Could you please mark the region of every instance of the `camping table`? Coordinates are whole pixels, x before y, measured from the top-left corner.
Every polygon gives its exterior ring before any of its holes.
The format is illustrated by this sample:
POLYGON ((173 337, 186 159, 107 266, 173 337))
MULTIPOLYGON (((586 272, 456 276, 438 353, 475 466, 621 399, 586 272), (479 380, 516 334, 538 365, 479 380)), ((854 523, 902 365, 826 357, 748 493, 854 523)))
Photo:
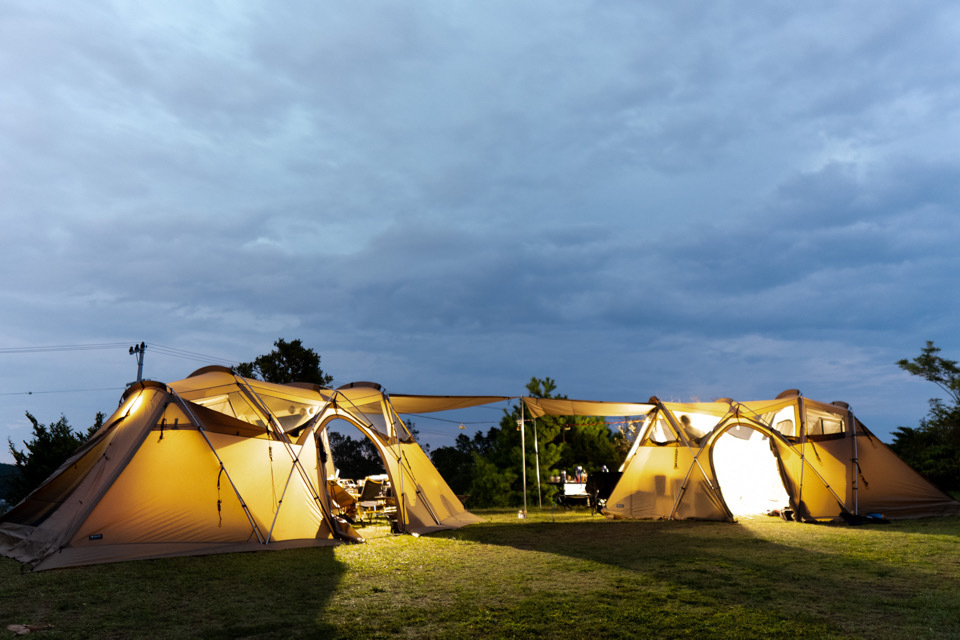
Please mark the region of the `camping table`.
POLYGON ((550 482, 546 484, 551 484, 558 487, 560 491, 554 498, 555 502, 562 507, 569 508, 581 504, 585 506, 590 506, 590 496, 586 491, 586 486, 584 482, 550 482))

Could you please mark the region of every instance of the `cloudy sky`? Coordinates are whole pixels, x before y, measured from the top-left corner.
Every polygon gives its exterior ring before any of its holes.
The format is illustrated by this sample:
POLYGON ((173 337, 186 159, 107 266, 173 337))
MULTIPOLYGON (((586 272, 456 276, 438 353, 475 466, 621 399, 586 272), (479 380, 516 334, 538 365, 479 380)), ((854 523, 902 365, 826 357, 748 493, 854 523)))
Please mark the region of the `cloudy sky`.
MULTIPOLYGON (((145 377, 178 380, 204 364, 244 362, 271 350, 276 338, 303 339, 338 383, 375 379, 393 393, 520 395, 531 376, 551 376, 569 397, 602 400, 762 399, 791 387, 822 401, 844 400, 881 437, 922 417, 937 389, 898 370, 894 361, 918 354, 928 338, 959 360, 957 277, 960 273, 960 8, 947 1, 770 3, 698 2, 374 0, 345 3, 170 0, 162 3, 3 1, 0 13, 0 438, 28 438, 27 410, 45 423, 65 415, 77 429, 90 425, 97 410, 112 411, 137 367, 128 345, 146 341, 145 377)), ((417 420, 431 441, 456 425, 417 420)))

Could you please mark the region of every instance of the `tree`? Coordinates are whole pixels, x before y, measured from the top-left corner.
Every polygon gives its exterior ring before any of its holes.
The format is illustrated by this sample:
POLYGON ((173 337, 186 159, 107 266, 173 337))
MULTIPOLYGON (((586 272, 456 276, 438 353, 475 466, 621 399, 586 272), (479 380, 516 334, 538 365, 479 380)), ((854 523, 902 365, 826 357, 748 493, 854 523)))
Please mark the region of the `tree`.
POLYGON ((336 467, 340 472, 340 477, 355 479, 361 479, 371 475, 383 474, 385 470, 381 457, 377 448, 364 434, 358 439, 331 430, 328 435, 333 460, 336 467))
MULTIPOLYGON (((547 477, 560 475, 561 469, 573 473, 575 466, 583 466, 588 473, 600 470, 604 466, 617 469, 623 457, 617 451, 615 437, 603 418, 579 416, 544 416, 533 420, 527 416, 524 421, 526 452, 521 450, 520 420, 523 413, 519 405, 505 412, 498 428, 492 428, 483 439, 484 451, 471 451, 474 461, 471 469, 470 504, 476 506, 523 505, 522 466, 525 457, 527 504, 549 504, 557 490, 555 486, 546 483, 547 477)), ((541 398, 565 398, 554 393, 557 387, 556 382, 548 377, 541 379, 533 377, 526 386, 529 396, 541 398)))
POLYGON ((510 469, 501 469, 485 458, 477 454, 473 454, 475 470, 471 485, 470 504, 478 506, 503 507, 516 504, 513 495, 512 488, 516 481, 518 476, 516 472, 510 469))
POLYGON ((960 367, 956 361, 944 359, 938 355, 941 350, 934 346, 934 341, 927 341, 926 346, 922 350, 920 356, 911 360, 901 359, 897 363, 900 368, 914 375, 918 375, 936 384, 950 396, 954 407, 960 406, 960 367))
POLYGON ((94 433, 103 425, 105 415, 101 412, 97 412, 94 424, 83 434, 73 431, 66 418, 62 416, 57 422, 46 425, 42 424, 27 411, 26 415, 32 424, 32 440, 23 442, 25 449, 20 451, 8 437, 8 445, 15 462, 16 472, 10 482, 6 499, 12 504, 17 503, 39 486, 55 471, 94 433))
POLYGON ((929 414, 920 421, 919 427, 915 428, 900 426, 894 433, 891 448, 906 462, 932 482, 945 490, 960 490, 960 367, 957 362, 943 358, 939 355, 940 351, 932 341, 927 341, 919 356, 911 360, 904 359, 897 362, 898 366, 907 372, 933 382, 950 396, 949 403, 939 398, 931 398, 929 414))
POLYGON ((311 383, 326 387, 332 383, 333 377, 325 373, 320 366, 321 357, 313 349, 304 347, 299 339, 288 342, 281 338, 274 342, 275 349, 271 353, 259 356, 253 361, 239 364, 232 370, 241 376, 281 384, 300 382, 311 383))
MULTIPOLYGON (((489 438, 478 430, 472 439, 465 434, 458 434, 454 446, 437 447, 430 454, 431 460, 437 470, 456 495, 470 494, 475 470, 475 455, 486 455, 490 450, 492 441, 495 437, 496 429, 491 429, 489 433, 494 435, 489 438)), ((476 504, 472 497, 471 503, 476 504)))
MULTIPOLYGON (((617 454, 618 466, 622 464, 639 434, 643 424, 643 419, 631 419, 625 416, 617 426, 617 433, 614 434, 614 443, 617 454)), ((611 470, 615 467, 609 467, 611 470)))
POLYGON ((577 466, 583 466, 587 473, 599 471, 604 467, 617 470, 623 458, 617 450, 616 436, 602 418, 576 417, 564 426, 566 446, 562 449, 559 464, 560 469, 572 470, 577 466))

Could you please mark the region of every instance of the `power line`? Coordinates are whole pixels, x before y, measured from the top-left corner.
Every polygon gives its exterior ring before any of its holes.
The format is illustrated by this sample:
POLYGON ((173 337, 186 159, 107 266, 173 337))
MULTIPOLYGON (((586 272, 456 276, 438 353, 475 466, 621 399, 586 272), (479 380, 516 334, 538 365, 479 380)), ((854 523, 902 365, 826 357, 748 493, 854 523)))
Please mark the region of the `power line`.
POLYGON ((111 349, 120 349, 128 347, 127 343, 102 343, 98 344, 74 345, 39 346, 33 347, 20 347, 0 348, 0 354, 35 353, 72 351, 100 350, 111 349))
MULTIPOLYGON (((125 351, 130 350, 129 343, 102 343, 71 345, 58 345, 23 347, 10 347, 0 348, 0 355, 9 354, 25 354, 66 352, 121 349, 125 351)), ((238 365, 238 361, 217 357, 168 346, 152 343, 148 345, 153 352, 172 357, 202 362, 208 364, 215 363, 219 364, 238 365)), ((24 396, 123 390, 127 387, 106 387, 108 388, 69 389, 9 392, 0 392, 0 396, 24 396)))
POLYGON ((105 388, 79 389, 51 390, 43 391, 4 392, 0 393, 0 396, 31 395, 53 394, 66 393, 91 392, 124 390, 126 387, 107 387, 105 388))
MULTIPOLYGON (((125 342, 116 343, 103 343, 72 345, 62 345, 0 348, 0 354, 20 354, 43 353, 117 349, 126 351, 130 345, 125 342)), ((147 345, 152 351, 173 357, 209 363, 225 363, 231 365, 237 365, 241 362, 233 360, 153 343, 147 345)))
POLYGON ((199 353, 152 343, 148 343, 148 347, 152 350, 162 354, 185 359, 210 363, 226 363, 232 365, 237 365, 241 362, 224 358, 199 353))

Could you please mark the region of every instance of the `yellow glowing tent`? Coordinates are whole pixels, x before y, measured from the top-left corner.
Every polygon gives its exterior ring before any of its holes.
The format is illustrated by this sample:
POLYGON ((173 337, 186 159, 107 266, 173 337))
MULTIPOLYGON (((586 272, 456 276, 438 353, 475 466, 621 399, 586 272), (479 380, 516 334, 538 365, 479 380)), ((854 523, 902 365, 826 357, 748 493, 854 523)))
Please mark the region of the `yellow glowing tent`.
MULTIPOLYGON (((463 507, 407 431, 386 394, 373 383, 356 383, 334 390, 305 385, 278 385, 242 378, 221 367, 208 367, 170 385, 149 381, 133 384, 124 394, 119 407, 96 434, 38 489, 0 518, 0 553, 41 569, 133 559, 334 544, 337 540, 363 541, 349 525, 335 516, 326 481, 334 469, 324 428, 333 419, 348 420, 373 440, 382 456, 397 496, 397 530, 422 533, 481 521, 463 507)), ((471 399, 405 395, 402 401, 407 410, 419 412, 470 405, 471 399)))
POLYGON ((648 403, 608 403, 568 400, 523 399, 532 415, 642 416, 643 425, 621 468, 622 476, 605 504, 604 513, 612 517, 639 518, 731 520, 740 515, 775 512, 804 521, 859 520, 873 513, 891 519, 960 514, 960 504, 922 478, 882 443, 856 418, 844 402, 825 404, 805 398, 796 390, 789 390, 774 400, 737 403, 726 398, 712 403, 666 403, 652 397, 648 403))

